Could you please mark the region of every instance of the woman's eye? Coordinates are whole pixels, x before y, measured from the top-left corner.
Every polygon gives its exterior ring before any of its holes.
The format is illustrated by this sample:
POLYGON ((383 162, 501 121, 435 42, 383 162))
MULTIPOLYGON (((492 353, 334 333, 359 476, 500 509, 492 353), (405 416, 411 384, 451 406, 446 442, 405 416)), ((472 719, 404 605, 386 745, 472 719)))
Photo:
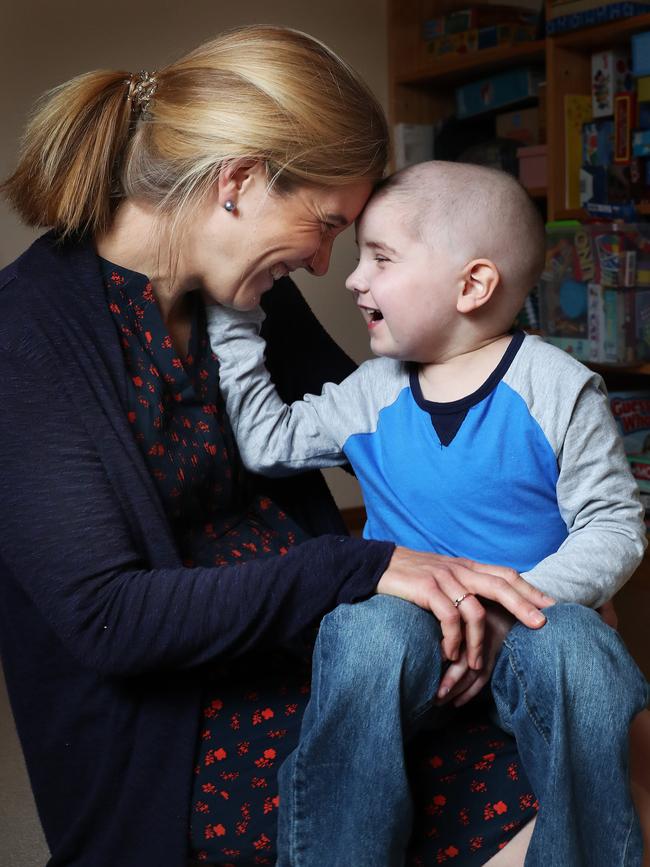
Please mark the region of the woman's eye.
POLYGON ((380 256, 381 255, 377 255, 374 257, 376 262, 389 262, 390 260, 388 258, 380 256))

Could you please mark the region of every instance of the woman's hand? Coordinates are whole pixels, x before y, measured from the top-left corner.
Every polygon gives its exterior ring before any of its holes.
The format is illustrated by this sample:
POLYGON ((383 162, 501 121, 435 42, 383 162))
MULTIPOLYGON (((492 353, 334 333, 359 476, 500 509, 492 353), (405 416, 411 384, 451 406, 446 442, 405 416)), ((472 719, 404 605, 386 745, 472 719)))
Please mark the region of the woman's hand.
POLYGON ((499 606, 488 605, 486 609, 484 651, 485 664, 479 672, 469 667, 466 649, 463 647, 458 661, 451 663, 447 669, 441 681, 438 693, 439 704, 453 703, 455 707, 460 707, 478 694, 489 681, 504 639, 516 621, 514 617, 499 606))
POLYGON ((377 585, 376 592, 400 597, 432 612, 441 624, 443 636, 442 649, 448 660, 457 661, 463 640, 466 646, 469 667, 476 670, 483 669, 483 642, 486 612, 475 595, 497 602, 529 628, 540 628, 546 621, 539 608, 553 604, 554 600, 529 584, 514 570, 504 567, 483 564, 463 558, 455 558, 397 547, 387 569, 377 585))

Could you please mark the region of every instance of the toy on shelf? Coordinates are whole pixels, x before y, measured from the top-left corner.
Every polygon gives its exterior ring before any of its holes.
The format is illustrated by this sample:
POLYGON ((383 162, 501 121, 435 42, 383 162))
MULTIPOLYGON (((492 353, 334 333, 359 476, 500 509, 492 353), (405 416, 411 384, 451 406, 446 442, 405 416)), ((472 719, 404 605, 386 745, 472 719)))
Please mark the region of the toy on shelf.
POLYGON ((632 364, 650 359, 650 224, 596 223, 583 225, 576 221, 548 223, 546 264, 539 291, 540 321, 542 331, 549 341, 584 361, 620 364, 632 364))
POLYGON ((633 91, 633 83, 629 55, 626 51, 613 49, 592 54, 591 59, 592 114, 594 119, 614 116, 614 102, 616 94, 633 91))
POLYGON ((603 2, 603 0, 571 0, 567 3, 560 0, 551 0, 548 10, 546 25, 546 36, 553 36, 566 32, 605 24, 619 20, 644 14, 650 11, 650 4, 644 0, 640 2, 603 2))
POLYGON ((455 90, 457 115, 460 118, 465 118, 537 97, 538 86, 542 79, 542 74, 534 68, 521 67, 465 84, 455 90))

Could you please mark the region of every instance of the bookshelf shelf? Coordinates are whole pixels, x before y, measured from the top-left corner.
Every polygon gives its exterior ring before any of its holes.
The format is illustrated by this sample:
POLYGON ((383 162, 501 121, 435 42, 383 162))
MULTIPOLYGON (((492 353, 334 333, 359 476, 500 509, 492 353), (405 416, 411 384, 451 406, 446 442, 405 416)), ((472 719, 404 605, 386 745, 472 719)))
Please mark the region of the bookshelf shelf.
POLYGON ((588 52, 593 52, 628 42, 632 34, 637 33, 650 28, 650 13, 648 13, 612 22, 594 27, 586 28, 551 37, 556 44, 564 48, 588 52))
POLYGON ((630 365, 587 362, 587 366, 597 372, 606 376, 609 374, 643 376, 650 375, 650 363, 646 363, 635 365, 630 365))
POLYGON ((427 58, 427 62, 396 76, 396 83, 401 85, 442 86, 448 87, 516 64, 543 64, 545 57, 545 40, 539 40, 512 45, 496 47, 463 55, 448 55, 441 58, 427 58))
MULTIPOLYGON (((628 42, 632 34, 650 29, 650 12, 640 15, 535 41, 488 49, 468 54, 431 58, 421 34, 422 24, 426 19, 458 7, 456 0, 389 0, 389 62, 390 112, 393 123, 431 123, 454 113, 454 88, 459 84, 514 66, 544 66, 546 73, 546 113, 548 190, 536 189, 530 193, 537 199, 547 198, 547 216, 549 220, 568 219, 587 219, 587 214, 580 208, 567 208, 565 199, 566 181, 564 111, 564 96, 571 94, 591 94, 590 56, 592 52, 628 42)), ((639 214, 650 215, 650 202, 639 208, 639 214)))

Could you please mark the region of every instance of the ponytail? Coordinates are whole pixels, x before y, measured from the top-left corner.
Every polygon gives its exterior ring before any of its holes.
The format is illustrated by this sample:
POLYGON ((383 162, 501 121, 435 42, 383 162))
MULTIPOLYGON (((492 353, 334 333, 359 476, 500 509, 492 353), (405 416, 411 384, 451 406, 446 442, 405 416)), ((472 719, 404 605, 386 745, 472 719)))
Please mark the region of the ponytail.
POLYGON ((39 227, 53 227, 63 235, 86 231, 97 232, 106 229, 110 222, 114 203, 119 199, 119 180, 120 164, 128 140, 131 121, 131 102, 128 98, 130 75, 125 72, 97 71, 81 75, 48 92, 37 106, 25 133, 20 160, 14 173, 1 185, 0 189, 27 225, 39 227))

